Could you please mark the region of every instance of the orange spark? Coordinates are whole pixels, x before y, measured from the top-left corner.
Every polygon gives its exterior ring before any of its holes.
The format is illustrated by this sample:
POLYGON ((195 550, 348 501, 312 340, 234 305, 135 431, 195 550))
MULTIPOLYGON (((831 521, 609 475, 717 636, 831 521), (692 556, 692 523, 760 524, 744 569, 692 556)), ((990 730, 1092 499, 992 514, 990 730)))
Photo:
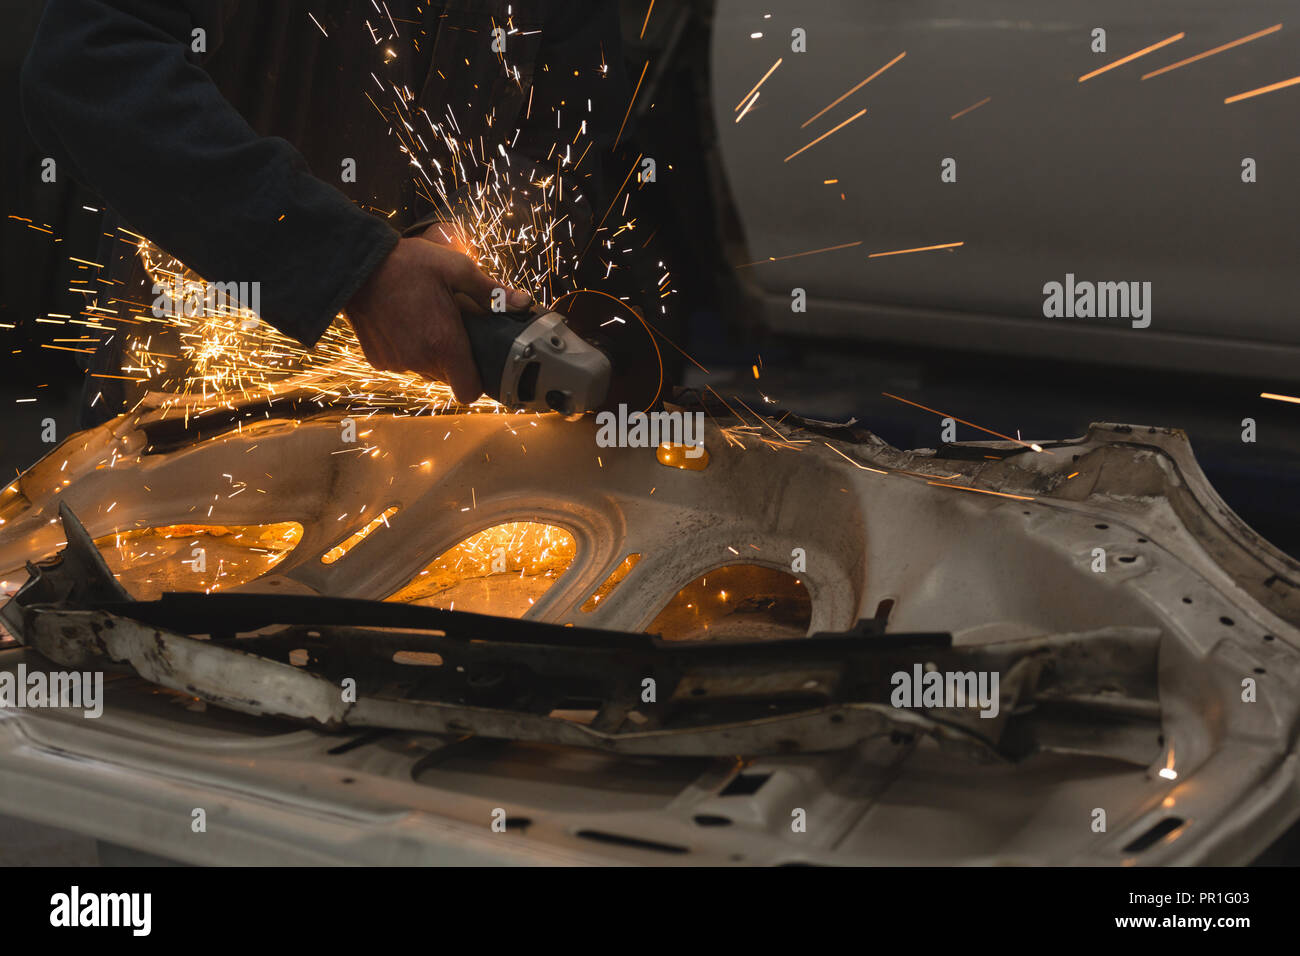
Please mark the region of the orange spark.
POLYGON ((1091 78, 1138 58, 1172 43, 1181 40, 1185 35, 1184 31, 1176 34, 1095 70, 1080 76, 1077 82, 1082 83, 1091 78))
POLYGON ((906 56, 905 50, 888 63, 873 73, 829 104, 802 124, 800 128, 805 128, 825 113, 834 107, 906 56))
POLYGON ((733 111, 738 111, 750 98, 783 62, 783 58, 779 58, 773 65, 746 95, 742 98, 733 111))
POLYGON ((631 111, 647 70, 649 61, 647 60, 643 66, 643 70, 629 102, 625 116, 621 124, 613 148, 617 148, 619 142, 624 128, 631 111))
POLYGON ((1293 78, 1229 97, 1224 100, 1225 105, 1294 85, 1300 83, 1300 75, 1293 78))
POLYGON ((845 126, 859 118, 868 111, 864 108, 848 119, 842 122, 806 145, 785 158, 784 162, 786 162, 820 142, 845 126))
POLYGON ((960 490, 1004 497, 1020 500, 1036 500, 1031 496, 1019 495, 987 490, 968 486, 932 481, 927 481, 927 484, 942 487, 952 488, 960 490))
MULTIPOLYGON (((1037 452, 1047 451, 1035 443, 1031 443, 988 429, 965 420, 901 397, 888 393, 882 392, 881 394, 894 400, 917 407, 935 414, 967 425, 981 431, 1023 446, 1037 452)), ((1051 454, 1048 450, 1046 453, 1051 454)))
POLYGON ((862 244, 861 240, 853 242, 777 257, 769 257, 766 259, 744 264, 736 268, 744 268, 768 262, 782 261, 784 260, 857 246, 862 244))
POLYGON ((1143 75, 1142 80, 1168 72, 1267 35, 1281 30, 1282 24, 1280 23, 1271 27, 1238 39, 1143 75))
POLYGON ((861 464, 843 453, 827 442, 823 442, 827 447, 860 470, 865 470, 875 472, 887 476, 888 472, 861 464))
POLYGON ((965 244, 963 240, 958 242, 950 243, 907 249, 881 252, 869 254, 868 258, 882 257, 916 252, 959 247, 965 244))
POLYGON ((950 120, 954 120, 982 106, 991 101, 991 96, 990 96, 954 114, 950 118, 950 120))
POLYGON ((739 123, 754 105, 761 94, 759 93, 755 93, 743 110, 739 114, 736 118, 735 123, 739 123))

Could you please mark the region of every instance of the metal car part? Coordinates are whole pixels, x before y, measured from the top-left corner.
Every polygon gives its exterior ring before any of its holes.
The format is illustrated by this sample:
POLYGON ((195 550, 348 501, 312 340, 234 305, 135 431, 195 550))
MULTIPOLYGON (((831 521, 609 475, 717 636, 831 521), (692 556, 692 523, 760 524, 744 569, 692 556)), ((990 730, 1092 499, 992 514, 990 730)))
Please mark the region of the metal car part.
MULTIPOLYGON (((591 747, 589 724, 563 738, 491 742, 482 732, 366 729, 351 739, 283 723, 285 693, 318 677, 274 658, 310 639, 308 631, 253 637, 253 654, 106 610, 122 596, 99 595, 99 611, 42 599, 46 650, 75 657, 97 648, 92 624, 127 628, 113 655, 150 678, 112 677, 105 717, 90 722, 57 710, 0 711, 0 809, 171 858, 216 861, 427 861, 1229 863, 1249 861, 1300 816, 1295 740, 1300 704, 1300 568, 1241 524, 1206 483, 1181 432, 1096 424, 1085 437, 1064 442, 963 444, 903 453, 862 432, 786 420, 768 447, 724 417, 705 433, 711 464, 699 472, 663 467, 652 449, 598 449, 589 423, 500 415, 371 417, 365 445, 351 450, 339 442, 342 413, 278 406, 210 409, 201 440, 178 441, 165 409, 147 410, 69 439, 0 497, 0 580, 11 591, 25 579, 24 563, 52 558, 65 543, 56 508, 66 502, 91 535, 199 518, 230 525, 293 519, 305 528, 299 545, 270 572, 237 592, 382 599, 453 542, 502 520, 544 520, 570 529, 579 545, 576 560, 526 615, 527 621, 629 632, 642 630, 681 586, 711 569, 743 560, 788 571, 795 548, 805 552, 812 632, 845 632, 861 619, 878 619, 884 632, 837 638, 908 658, 907 632, 951 633, 952 653, 987 662, 1009 652, 1046 662, 999 730, 971 757, 938 743, 970 732, 897 734, 899 720, 927 730, 939 715, 910 710, 887 719, 890 731, 844 746, 812 726, 795 751, 760 756, 627 755, 591 747), (159 690, 216 678, 236 652, 242 677, 279 695, 242 694, 241 713, 206 706, 197 692, 159 690), (218 789, 228 840, 200 846, 188 839, 188 813, 218 789), (391 523, 327 566, 319 556, 393 504, 391 523), (580 607, 630 552, 643 557, 591 612, 580 607), (488 829, 493 808, 525 823, 502 835, 488 829), (812 822, 802 835, 789 828, 796 808, 812 822), (1109 555, 1105 572, 1094 571, 1097 547, 1109 555)), ((368 629, 316 629, 328 654, 348 654, 372 641, 368 629)), ((41 661, 32 648, 0 648, 0 668, 41 661)), ((524 659, 488 638, 474 655, 524 659)), ((737 729, 752 746, 760 720, 737 729)), ((794 656, 772 672, 793 674, 794 656)))
POLYGON ((1112 628, 1089 634, 1015 640, 954 649, 947 634, 884 635, 877 622, 864 622, 846 633, 789 640, 667 643, 653 636, 563 627, 445 610, 322 597, 173 594, 156 601, 132 601, 115 581, 76 517, 64 508, 68 547, 55 562, 39 569, 0 614, 12 634, 56 663, 72 667, 125 665, 141 677, 233 709, 315 722, 328 728, 373 727, 551 742, 631 754, 714 756, 840 750, 877 736, 922 734, 983 759, 1014 758, 1053 748, 1061 704, 1073 720, 1126 724, 1125 732, 1067 748, 1147 764, 1156 759, 1155 630, 1112 628), (961 708, 933 707, 920 714, 890 705, 891 675, 910 669, 920 657, 928 670, 1006 674, 994 719, 961 708), (589 725, 551 716, 574 698, 596 705, 589 725), (394 662, 402 653, 436 659, 435 670, 418 671, 394 662), (350 676, 359 695, 349 701, 338 689, 350 676), (657 692, 649 703, 641 695, 648 680, 657 692), (1035 729, 1041 715, 1048 715, 1046 735, 1035 729), (305 651, 306 661, 293 665, 293 651, 305 651))

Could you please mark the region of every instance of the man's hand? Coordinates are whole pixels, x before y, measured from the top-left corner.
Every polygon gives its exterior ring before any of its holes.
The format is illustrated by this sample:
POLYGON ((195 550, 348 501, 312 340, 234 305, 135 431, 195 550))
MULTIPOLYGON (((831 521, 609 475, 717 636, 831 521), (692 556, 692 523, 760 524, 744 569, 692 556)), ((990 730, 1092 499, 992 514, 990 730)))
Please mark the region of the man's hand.
MULTIPOLYGON (((449 384, 458 401, 466 404, 475 400, 483 390, 469 347, 457 298, 486 311, 491 309, 494 290, 505 287, 479 270, 470 258, 434 240, 436 236, 426 233, 427 238, 403 238, 354 295, 344 311, 355 331, 367 361, 377 370, 410 371, 449 384)), ((532 301, 528 293, 506 288, 506 301, 511 309, 522 309, 532 301)))

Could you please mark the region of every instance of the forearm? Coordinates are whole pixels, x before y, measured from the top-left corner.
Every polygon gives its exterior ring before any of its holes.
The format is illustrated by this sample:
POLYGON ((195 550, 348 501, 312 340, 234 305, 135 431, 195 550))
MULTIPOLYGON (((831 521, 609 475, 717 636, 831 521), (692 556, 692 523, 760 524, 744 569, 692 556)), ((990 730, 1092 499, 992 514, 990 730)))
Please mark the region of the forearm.
POLYGON ((303 157, 285 140, 259 136, 221 94, 208 75, 187 57, 193 28, 218 29, 221 4, 155 0, 50 0, 23 73, 23 106, 34 137, 64 168, 93 189, 135 228, 210 281, 260 283, 262 319, 310 345, 397 242, 397 232, 355 206, 342 193, 312 175, 303 157))

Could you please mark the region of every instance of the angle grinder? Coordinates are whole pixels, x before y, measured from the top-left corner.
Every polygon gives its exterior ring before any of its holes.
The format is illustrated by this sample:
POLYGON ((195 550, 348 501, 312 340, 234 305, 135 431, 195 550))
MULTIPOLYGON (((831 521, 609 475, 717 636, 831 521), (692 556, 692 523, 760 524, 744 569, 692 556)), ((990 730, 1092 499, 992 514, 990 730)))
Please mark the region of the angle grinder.
POLYGON ((662 360, 652 329, 633 309, 615 297, 586 289, 567 294, 545 309, 463 315, 464 323, 485 393, 509 408, 524 411, 553 411, 569 416, 626 406, 628 410, 650 411, 660 400, 665 387, 662 360))

